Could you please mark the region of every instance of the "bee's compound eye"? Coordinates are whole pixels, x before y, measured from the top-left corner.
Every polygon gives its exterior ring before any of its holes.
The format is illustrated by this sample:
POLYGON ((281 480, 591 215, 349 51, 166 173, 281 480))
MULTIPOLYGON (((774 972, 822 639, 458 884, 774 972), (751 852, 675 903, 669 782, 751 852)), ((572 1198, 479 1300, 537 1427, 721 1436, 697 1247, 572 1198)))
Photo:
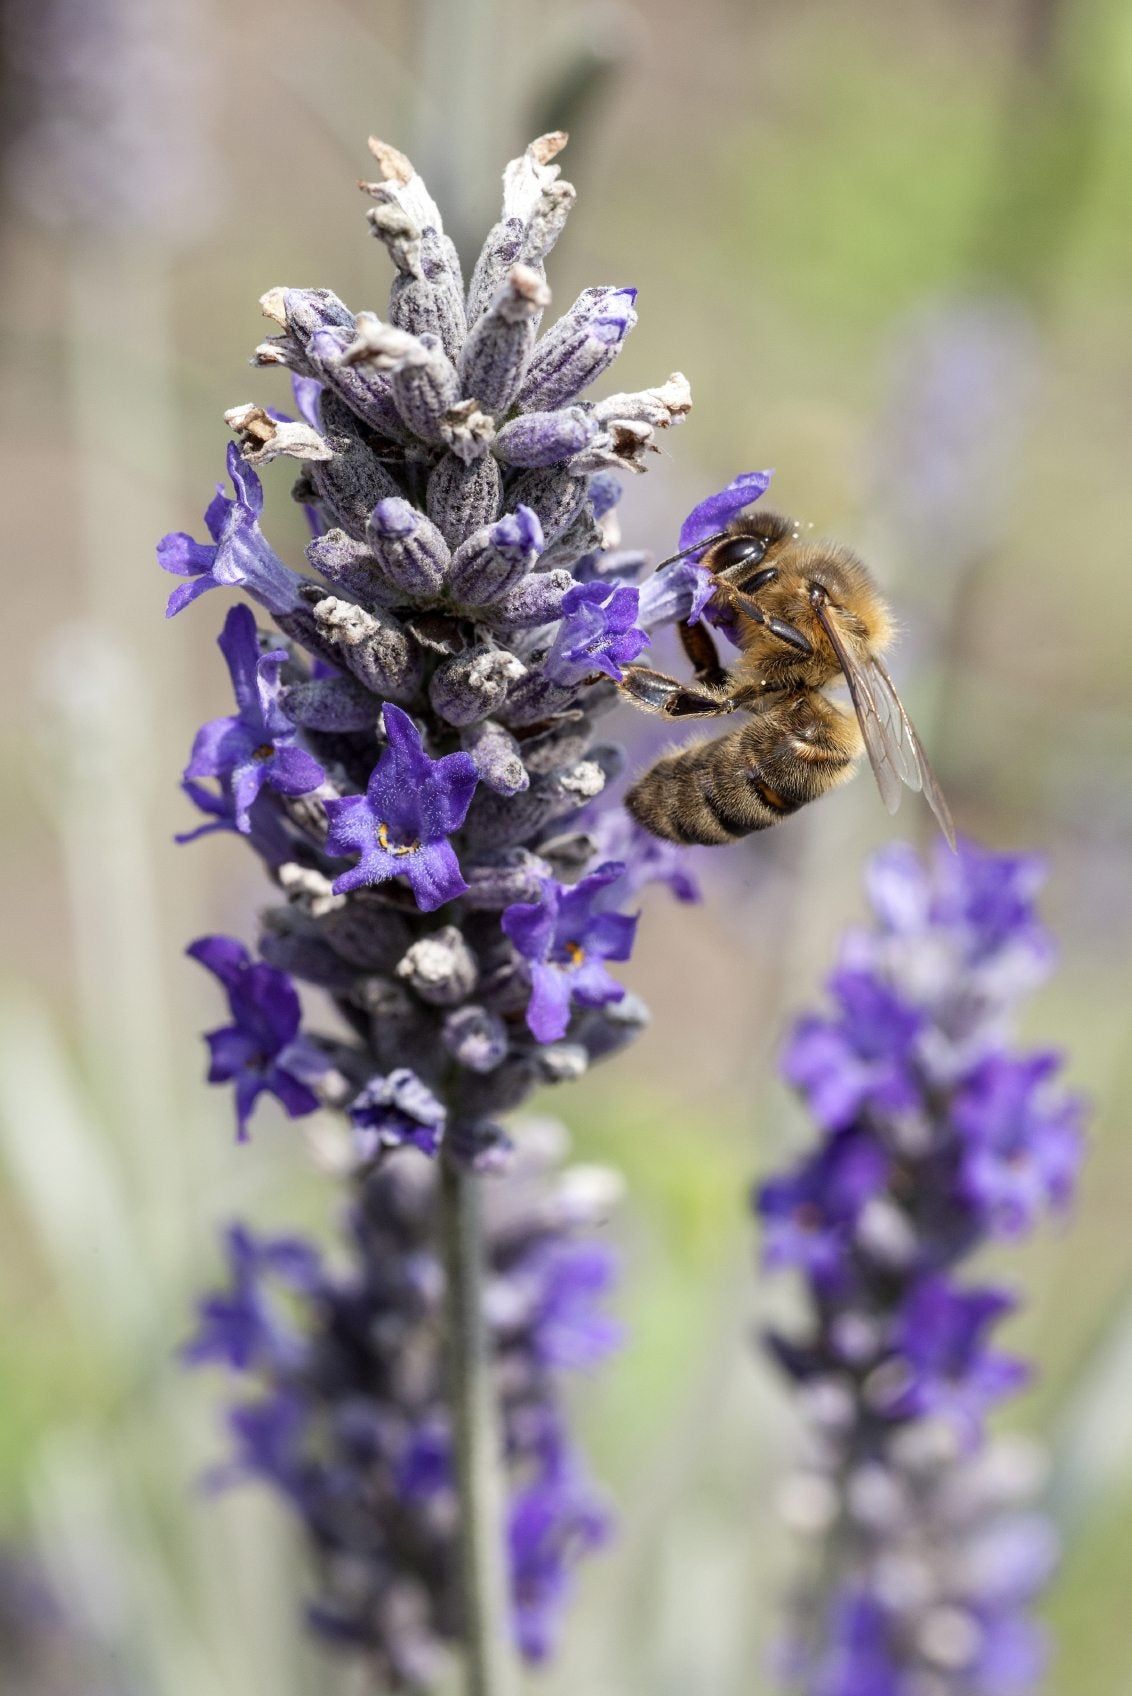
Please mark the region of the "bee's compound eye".
POLYGON ((716 573, 746 564, 757 565, 765 554, 768 543, 766 538, 755 536, 740 536, 722 544, 711 561, 716 573))

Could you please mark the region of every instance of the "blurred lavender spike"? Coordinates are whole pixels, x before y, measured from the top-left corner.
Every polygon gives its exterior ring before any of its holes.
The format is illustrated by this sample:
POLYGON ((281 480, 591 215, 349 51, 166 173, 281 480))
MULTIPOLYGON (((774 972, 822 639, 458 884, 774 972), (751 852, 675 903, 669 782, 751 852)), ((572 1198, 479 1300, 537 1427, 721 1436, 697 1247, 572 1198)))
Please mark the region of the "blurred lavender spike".
POLYGON ((819 1126, 817 1145, 795 1167, 764 1182, 757 1195, 769 1268, 794 1268, 803 1280, 807 1316, 800 1328, 769 1333, 766 1347, 795 1395, 806 1429, 804 1459, 781 1493, 784 1516, 812 1545, 807 1574, 797 1589, 781 1665, 785 1683, 807 1696, 938 1693, 959 1696, 986 1690, 1036 1691, 1044 1662, 1042 1637, 1028 1611, 1057 1559, 1053 1529, 1028 1506, 1043 1469, 1030 1450, 985 1436, 986 1415, 1027 1381, 1028 1367, 994 1345, 993 1332, 1016 1298, 998 1285, 960 1283, 958 1272, 985 1241, 1020 1237, 1070 1201, 1080 1155, 1082 1108, 1057 1082, 1058 1055, 1017 1053, 1010 1032, 1017 1006, 1049 964, 1049 944, 1033 909, 1040 868, 1030 859, 989 854, 965 843, 954 861, 940 852, 930 868, 902 844, 877 855, 869 871, 872 927, 849 932, 830 986, 834 1012, 797 1021, 782 1066, 819 1126))

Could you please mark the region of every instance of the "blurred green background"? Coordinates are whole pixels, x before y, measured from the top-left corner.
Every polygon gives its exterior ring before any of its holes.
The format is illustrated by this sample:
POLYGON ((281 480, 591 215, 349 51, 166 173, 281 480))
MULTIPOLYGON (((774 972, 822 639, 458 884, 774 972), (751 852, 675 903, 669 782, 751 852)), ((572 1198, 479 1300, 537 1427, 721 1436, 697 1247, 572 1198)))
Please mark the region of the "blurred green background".
MULTIPOLYGON (((1047 1442, 1067 1554, 1047 1610, 1059 1643, 1050 1691, 1122 1696, 1132 1681, 1132 1133, 1132 677, 1128 574, 1132 429, 1132 9, 1118 0, 642 0, 638 6, 546 0, 162 0, 55 1, 66 29, 44 31, 52 6, 4 5, 6 707, 1 722, 6 960, 0 1014, 0 1616, 29 1626, 5 1576, 15 1556, 43 1561, 74 1622, 73 1641, 9 1674, 20 1692, 222 1696, 338 1689, 291 1622, 295 1551, 281 1511, 252 1492, 207 1502, 191 1482, 220 1449, 220 1386, 175 1366, 194 1293, 216 1269, 216 1225, 234 1214, 328 1230, 334 1194, 295 1129, 265 1109, 250 1148, 231 1147, 229 1103, 203 1088, 199 1032, 212 1012, 180 949, 201 930, 248 930, 260 894, 250 859, 222 836, 179 850, 170 837, 189 822, 175 782, 196 726, 225 695, 208 613, 166 626, 153 540, 169 528, 195 529, 224 457, 223 409, 250 398, 285 405, 281 381, 245 365, 264 329, 256 298, 274 284, 333 287, 354 309, 383 307, 389 277, 355 188, 372 131, 411 152, 467 249, 495 215, 500 167, 541 129, 573 131, 563 164, 580 200, 549 269, 559 306, 590 282, 636 283, 641 317, 611 386, 629 390, 686 371, 696 408, 620 508, 626 542, 665 551, 690 505, 742 468, 775 466, 771 501, 867 553, 906 632, 894 669, 967 834, 1049 858, 1045 911, 1063 953, 1057 977, 1030 1009, 1028 1035, 1063 1047, 1096 1108, 1088 1173, 1072 1224, 998 1266, 1029 1292, 1012 1340, 1039 1358, 1041 1381, 1012 1418, 1047 1442)), ((787 1019, 817 997, 844 922, 859 915, 861 864, 892 828, 865 778, 765 838, 699 860, 705 903, 686 909, 651 891, 628 980, 653 1006, 654 1025, 625 1058, 541 1105, 570 1124, 577 1153, 623 1170, 626 1352, 578 1397, 578 1415, 623 1522, 618 1545, 588 1571, 548 1693, 732 1696, 756 1687, 792 1553, 773 1516, 774 1484, 794 1446, 788 1408, 750 1343, 778 1293, 756 1290, 747 1187, 806 1133, 773 1068, 787 1019)), ((297 560, 301 520, 277 466, 267 476, 271 536, 297 560)), ((899 829, 929 840, 927 813, 911 803, 899 829)))

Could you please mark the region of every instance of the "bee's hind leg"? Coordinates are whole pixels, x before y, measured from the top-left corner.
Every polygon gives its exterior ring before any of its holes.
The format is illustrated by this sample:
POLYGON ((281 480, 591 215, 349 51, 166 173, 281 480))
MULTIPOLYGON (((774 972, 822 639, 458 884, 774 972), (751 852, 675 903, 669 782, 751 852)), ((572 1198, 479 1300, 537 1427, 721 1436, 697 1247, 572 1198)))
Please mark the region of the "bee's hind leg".
POLYGON ((635 705, 658 715, 674 718, 720 716, 733 710, 732 698, 720 688, 710 686, 705 683, 690 684, 643 666, 632 666, 626 669, 619 688, 635 705))

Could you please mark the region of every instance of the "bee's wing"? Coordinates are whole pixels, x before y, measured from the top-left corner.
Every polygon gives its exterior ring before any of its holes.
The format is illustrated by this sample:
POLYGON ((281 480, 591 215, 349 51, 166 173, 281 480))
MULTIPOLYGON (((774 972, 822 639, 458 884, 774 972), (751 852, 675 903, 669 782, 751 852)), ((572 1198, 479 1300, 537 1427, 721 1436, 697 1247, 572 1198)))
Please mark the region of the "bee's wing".
POLYGON ((950 846, 955 848, 955 833, 950 811, 914 728, 882 663, 873 656, 861 661, 843 637, 828 609, 818 608, 818 616, 830 640, 847 683, 861 729, 866 751, 882 798, 890 815, 899 808, 903 786, 924 792, 950 846))
POLYGON ((900 753, 911 761, 915 778, 902 774, 903 780, 916 790, 922 789, 951 849, 956 850, 956 835, 954 823, 948 804, 914 727, 881 660, 874 657, 871 663, 875 695, 878 699, 883 695, 890 705, 900 732, 900 753))

